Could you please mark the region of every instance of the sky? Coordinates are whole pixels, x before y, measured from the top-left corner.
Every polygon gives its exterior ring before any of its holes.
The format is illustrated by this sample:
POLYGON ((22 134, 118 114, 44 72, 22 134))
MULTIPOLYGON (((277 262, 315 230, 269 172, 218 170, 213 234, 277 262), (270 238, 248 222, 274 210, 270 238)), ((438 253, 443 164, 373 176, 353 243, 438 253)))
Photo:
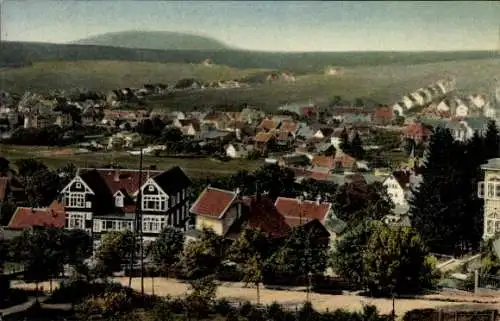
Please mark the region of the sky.
POLYGON ((1 36, 2 40, 63 43, 103 33, 130 30, 178 31, 206 35, 238 48, 265 51, 401 51, 486 50, 498 49, 500 45, 500 2, 465 1, 461 2, 385 2, 275 1, 120 1, 85 1, 3 0, 1 19, 1 36))

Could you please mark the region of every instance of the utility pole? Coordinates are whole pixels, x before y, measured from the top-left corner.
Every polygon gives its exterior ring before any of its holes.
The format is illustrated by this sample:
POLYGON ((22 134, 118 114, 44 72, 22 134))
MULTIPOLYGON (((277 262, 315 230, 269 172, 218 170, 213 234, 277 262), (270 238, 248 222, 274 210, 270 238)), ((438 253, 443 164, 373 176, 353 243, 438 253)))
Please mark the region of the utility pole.
POLYGON ((141 294, 144 294, 144 248, 143 239, 142 216, 142 193, 140 189, 142 186, 143 162, 143 150, 141 146, 140 154, 139 175, 139 184, 138 201, 139 205, 136 209, 137 214, 136 216, 138 223, 137 232, 138 230, 139 236, 140 262, 141 274, 141 294))

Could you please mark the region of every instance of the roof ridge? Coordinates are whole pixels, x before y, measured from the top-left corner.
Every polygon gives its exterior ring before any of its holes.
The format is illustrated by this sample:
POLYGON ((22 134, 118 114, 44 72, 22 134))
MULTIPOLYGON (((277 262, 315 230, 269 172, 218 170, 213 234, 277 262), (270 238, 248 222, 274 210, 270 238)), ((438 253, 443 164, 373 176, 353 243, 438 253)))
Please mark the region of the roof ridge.
POLYGON ((215 187, 208 185, 210 186, 208 186, 204 189, 210 189, 219 191, 223 192, 227 192, 233 194, 237 194, 233 191, 227 190, 215 187))

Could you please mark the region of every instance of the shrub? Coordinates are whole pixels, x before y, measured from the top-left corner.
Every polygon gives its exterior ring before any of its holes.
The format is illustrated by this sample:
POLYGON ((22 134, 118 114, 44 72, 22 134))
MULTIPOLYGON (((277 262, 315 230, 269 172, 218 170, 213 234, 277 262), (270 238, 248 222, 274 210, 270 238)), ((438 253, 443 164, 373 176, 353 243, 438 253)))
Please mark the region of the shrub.
POLYGON ((229 313, 235 310, 231 305, 228 300, 224 299, 220 299, 215 302, 215 304, 214 309, 216 313, 222 315, 222 316, 226 316, 230 314, 229 313))
POLYGON ((247 301, 240 305, 240 306, 238 310, 239 314, 244 317, 249 317, 251 313, 254 308, 252 304, 249 302, 247 301))
POLYGON ((131 310, 133 306, 132 302, 132 298, 130 294, 125 291, 121 291, 119 292, 109 292, 99 296, 95 296, 87 300, 81 307, 81 311, 87 316, 96 315, 111 316, 118 315, 131 310))

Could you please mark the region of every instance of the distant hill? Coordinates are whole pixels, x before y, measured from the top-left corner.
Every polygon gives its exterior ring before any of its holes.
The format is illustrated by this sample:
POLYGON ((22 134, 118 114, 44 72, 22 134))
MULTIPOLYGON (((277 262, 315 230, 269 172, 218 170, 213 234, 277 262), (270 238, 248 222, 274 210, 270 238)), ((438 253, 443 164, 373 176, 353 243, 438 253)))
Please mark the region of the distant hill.
POLYGON ((298 74, 305 74, 314 72, 323 74, 325 66, 334 65, 340 67, 393 65, 412 65, 426 63, 467 60, 478 60, 495 58, 499 57, 498 53, 485 51, 457 52, 322 52, 288 53, 235 50, 167 50, 139 49, 91 45, 18 42, 0 42, 0 67, 13 66, 23 64, 28 65, 35 62, 50 61, 108 60, 119 61, 133 61, 171 63, 199 63, 208 58, 212 59, 215 64, 241 69, 247 68, 288 70, 298 74))
POLYGON ((140 49, 171 50, 201 50, 210 51, 227 50, 231 48, 217 40, 207 37, 183 33, 162 31, 124 31, 122 32, 107 33, 79 40, 73 42, 73 44, 92 45, 118 47, 140 49))

